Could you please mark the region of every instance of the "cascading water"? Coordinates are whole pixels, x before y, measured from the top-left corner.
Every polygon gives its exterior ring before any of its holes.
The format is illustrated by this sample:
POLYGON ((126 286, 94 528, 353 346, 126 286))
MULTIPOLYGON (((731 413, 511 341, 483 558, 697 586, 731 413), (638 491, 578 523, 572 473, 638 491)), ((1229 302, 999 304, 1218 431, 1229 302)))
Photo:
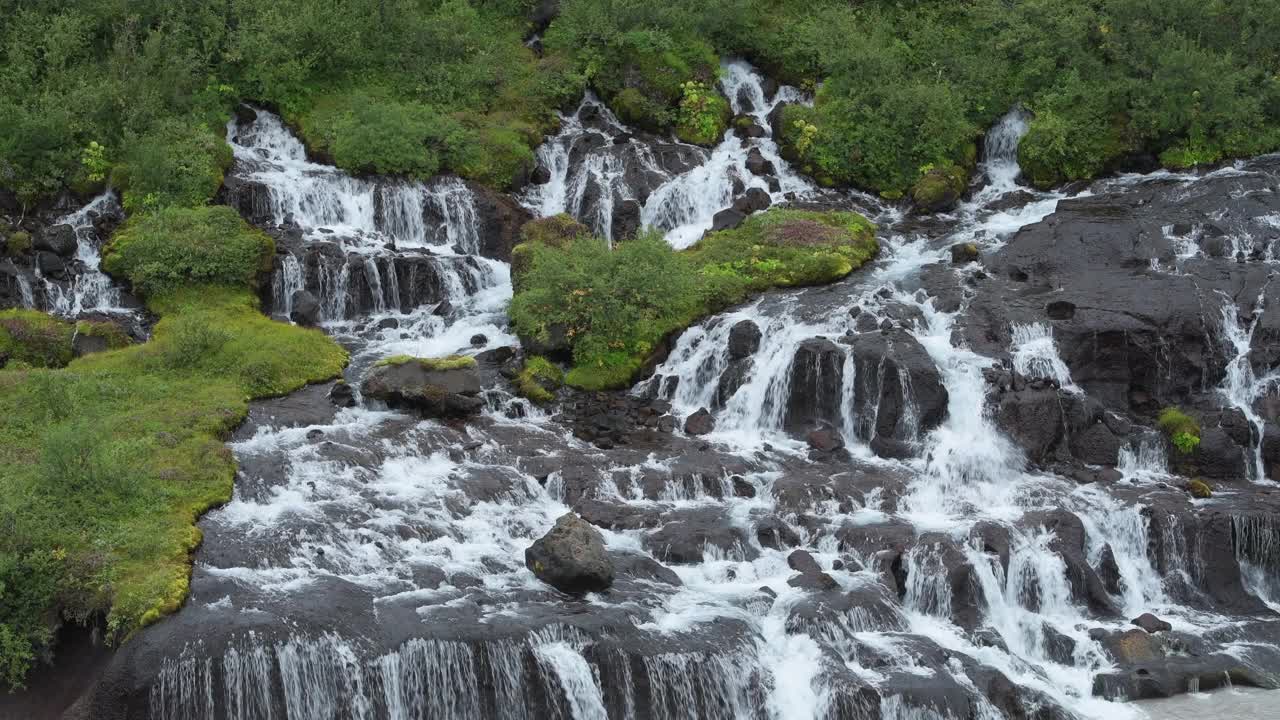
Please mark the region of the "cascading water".
MULTIPOLYGON (((80 209, 59 219, 55 224, 66 225, 73 229, 76 241, 76 263, 70 285, 42 276, 37 265, 35 275, 44 284, 45 309, 55 314, 74 318, 84 312, 129 313, 129 309, 122 306, 122 291, 100 269, 102 239, 98 237, 94 222, 102 214, 120 215, 120 209, 114 191, 107 190, 80 209)), ((35 307, 35 299, 28 285, 23 291, 24 303, 30 301, 29 307, 35 307)))
MULTIPOLYGON (((716 416, 714 433, 606 449, 584 442, 547 414, 493 411, 462 427, 364 408, 316 410, 304 396, 254 415, 232 444, 242 467, 232 502, 207 514, 187 607, 145 631, 148 655, 171 650, 145 689, 150 718, 720 718, 890 718, 1137 717, 1140 711, 1102 692, 1122 669, 1111 644, 1142 611, 1169 619, 1171 644, 1235 643, 1234 677, 1268 678, 1265 634, 1240 650, 1245 617, 1224 607, 1181 605, 1213 583, 1193 514, 1175 515, 1173 501, 1157 492, 1157 435, 1131 431, 1120 475, 1151 482, 1079 485, 1063 476, 1026 470, 1030 461, 996 411, 1000 367, 1032 380, 1051 408, 1037 423, 1069 417, 1094 378, 1069 370, 1061 325, 1030 318, 1002 324, 990 335, 965 332, 992 270, 950 264, 949 247, 972 241, 984 256, 999 251, 1017 230, 1049 216, 1065 195, 1036 192, 996 213, 986 206, 1017 193, 1016 148, 1027 117, 1017 110, 990 132, 985 147, 986 183, 946 221, 930 224, 856 194, 841 200, 880 223, 881 258, 833 287, 777 292, 688 329, 637 395, 657 395, 680 418, 705 407, 716 416), (618 577, 610 591, 571 600, 533 578, 523 552, 570 508, 600 528, 618 577), (812 452, 795 437, 816 428, 838 433, 846 447, 812 452)), ((297 225, 305 239, 278 266, 272 296, 286 315, 297 290, 319 291, 330 330, 358 343, 350 381, 376 357, 456 353, 478 332, 493 346, 517 344, 506 326, 508 267, 474 255, 483 240, 455 187, 433 195, 413 184, 354 179, 315 164, 267 113, 233 135, 243 176, 264 185, 269 223, 297 225), (442 260, 451 263, 429 305, 398 304, 442 260), (396 273, 416 244, 439 252, 396 273), (340 262, 320 263, 308 250, 335 244, 340 262), (353 287, 374 287, 376 299, 350 301, 353 287)), ((732 136, 710 153, 631 135, 591 97, 537 153, 550 178, 521 199, 541 215, 569 210, 608 237, 623 202, 642 203, 641 216, 679 245, 701 233, 746 149, 732 136), (667 149, 697 167, 667 170, 667 149), (608 178, 606 158, 624 158, 608 178)), ((1233 519, 1243 581, 1266 600, 1256 569, 1274 569, 1274 531, 1233 519)), ((762 120, 770 108, 758 76, 743 63, 728 63, 720 81, 735 110, 762 120)), ((747 143, 775 164, 780 193, 807 191, 804 179, 791 181, 766 136, 747 143)))

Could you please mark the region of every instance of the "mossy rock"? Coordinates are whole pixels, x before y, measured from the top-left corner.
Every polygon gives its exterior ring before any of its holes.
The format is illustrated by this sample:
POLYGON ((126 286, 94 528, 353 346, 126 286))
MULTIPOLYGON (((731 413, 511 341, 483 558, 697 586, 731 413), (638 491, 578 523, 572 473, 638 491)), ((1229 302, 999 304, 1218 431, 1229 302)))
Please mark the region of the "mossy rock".
POLYGON ((72 323, 38 311, 17 309, 0 311, 0 366, 20 364, 28 367, 57 368, 66 366, 73 357, 72 344, 75 328, 72 323))
POLYGON ((30 253, 32 249, 32 239, 30 234, 24 231, 19 230, 11 233, 5 238, 4 246, 4 250, 6 254, 12 257, 17 257, 26 255, 30 253))
POLYGON ((555 394, 563 385, 565 380, 564 375, 560 368, 541 356, 532 356, 527 358, 522 369, 516 379, 516 385, 520 395, 540 405, 549 404, 555 400, 555 394))
POLYGON ((916 182, 911 189, 912 202, 917 208, 925 212, 943 212, 954 208, 964 191, 968 175, 958 165, 928 169, 916 182))
POLYGON ((107 321, 82 320, 76 323, 72 345, 75 356, 79 357, 84 355, 127 347, 132 343, 130 336, 120 325, 107 321))
POLYGON ((708 147, 712 147, 720 142, 729 126, 732 116, 732 111, 729 103, 718 90, 707 90, 704 85, 698 100, 694 103, 688 102, 688 97, 682 104, 675 130, 676 137, 684 142, 708 147))
POLYGON ((1207 499, 1212 497, 1212 491, 1209 485, 1198 477, 1189 481, 1187 485, 1187 490, 1195 499, 1207 499))
POLYGON ((452 355, 436 358, 423 358, 407 355, 396 355, 384 358, 375 363, 375 367, 401 366, 412 362, 416 363, 424 370, 434 372, 475 368, 478 364, 473 356, 452 355))
POLYGON ((1161 429, 1168 437, 1176 449, 1183 454, 1189 454, 1195 451, 1200 442, 1201 431, 1197 422, 1187 414, 1175 407, 1167 407, 1161 411, 1158 420, 1158 424, 1161 429))
POLYGON ((840 279, 872 259, 878 251, 874 225, 857 213, 776 208, 750 216, 738 228, 709 233, 691 248, 676 252, 657 235, 649 232, 612 248, 597 238, 579 238, 559 247, 537 242, 524 243, 529 255, 509 311, 513 326, 527 348, 544 355, 563 352, 573 358, 563 382, 586 391, 627 387, 649 364, 650 357, 686 327, 701 318, 747 300, 751 295, 773 288, 823 284, 840 279))

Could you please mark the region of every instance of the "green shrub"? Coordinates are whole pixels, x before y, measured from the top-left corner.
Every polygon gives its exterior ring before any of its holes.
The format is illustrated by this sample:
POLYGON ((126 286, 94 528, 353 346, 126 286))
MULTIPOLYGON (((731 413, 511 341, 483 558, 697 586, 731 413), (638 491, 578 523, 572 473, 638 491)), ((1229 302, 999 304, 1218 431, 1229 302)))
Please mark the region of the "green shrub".
POLYGON ((31 252, 32 246, 32 240, 30 234, 24 231, 15 231, 8 234, 5 243, 5 250, 8 255, 15 257, 25 255, 31 252))
POLYGON ((722 138, 731 118, 730 105, 718 91, 701 82, 690 80, 683 84, 683 94, 679 107, 675 131, 678 138, 688 143, 709 146, 717 144, 722 138))
POLYGON ((145 295, 161 294, 188 285, 205 283, 244 287, 256 287, 259 277, 270 269, 274 254, 274 243, 266 234, 251 228, 228 206, 196 208, 171 208, 131 219, 113 238, 104 251, 103 266, 108 273, 127 279, 137 291, 145 295))
POLYGON ((553 402, 555 398, 555 393, 564 383, 564 375, 560 368, 541 356, 531 356, 526 359, 523 367, 516 379, 516 385, 520 395, 538 404, 547 404, 553 402))
POLYGON ((231 150, 218 132, 192 118, 163 120, 152 130, 127 142, 123 161, 112 179, 123 189, 123 204, 129 212, 151 211, 172 205, 202 206, 214 197, 223 181, 223 173, 230 165, 232 158, 231 150))
POLYGON ((1158 418, 1158 425, 1166 434, 1177 449, 1184 454, 1193 453, 1200 443, 1200 429, 1195 420, 1176 407, 1168 407, 1162 410, 1158 418))
POLYGON ((6 363, 22 363, 34 367, 63 367, 72 359, 72 342, 75 326, 65 321, 38 311, 14 309, 0 311, 0 368, 6 363))
MULTIPOLYGON (((737 229, 712 233, 687 250, 677 252, 651 232, 610 249, 603 240, 583 236, 554 245, 542 242, 522 242, 520 255, 526 263, 510 308, 511 323, 528 344, 555 345, 562 337, 572 352, 573 366, 564 378, 569 385, 590 390, 626 386, 665 338, 700 318, 769 288, 826 283, 841 278, 873 257, 878 249, 872 224, 856 213, 828 213, 777 209, 751 216, 737 229)), ((537 236, 541 227, 526 235, 537 236)))
POLYGON ((441 166, 441 155, 449 136, 465 132, 460 125, 422 104, 402 101, 361 91, 355 91, 326 98, 300 120, 305 141, 315 150, 329 155, 337 166, 358 173, 395 174, 425 179, 437 173, 441 166))

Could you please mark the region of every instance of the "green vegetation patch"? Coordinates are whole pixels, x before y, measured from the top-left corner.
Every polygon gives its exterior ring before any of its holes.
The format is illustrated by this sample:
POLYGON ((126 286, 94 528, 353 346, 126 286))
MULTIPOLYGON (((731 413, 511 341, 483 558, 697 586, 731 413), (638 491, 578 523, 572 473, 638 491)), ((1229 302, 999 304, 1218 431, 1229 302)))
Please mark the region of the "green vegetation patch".
POLYGON ((103 254, 103 267, 110 274, 127 279, 136 291, 147 296, 162 294, 195 284, 217 284, 254 287, 262 274, 270 270, 274 255, 274 241, 264 233, 248 226, 233 209, 223 206, 192 208, 171 207, 157 212, 134 217, 114 235, 103 254))
POLYGON ((509 314, 518 333, 532 345, 571 356, 573 364, 564 380, 571 386, 592 390, 627 386, 664 339, 701 318, 770 288, 820 284, 840 279, 872 258, 878 250, 872 223, 855 213, 775 209, 751 217, 738 228, 709 234, 690 249, 675 251, 653 232, 610 248, 603 240, 582 236, 555 246, 529 240, 519 248, 529 264, 513 278, 518 286, 509 314))
POLYGON ((249 399, 286 393, 339 374, 348 359, 344 350, 321 332, 271 321, 259 312, 255 298, 248 290, 200 285, 152 297, 149 307, 162 316, 150 342, 86 356, 58 370, 30 369, 0 371, 0 683, 20 685, 35 658, 47 654, 55 617, 81 622, 95 612, 107 612, 112 637, 117 640, 177 609, 186 597, 192 552, 202 539, 194 523, 201 513, 230 499, 236 463, 224 439, 246 414, 249 399))
POLYGON ((30 234, 24 231, 15 231, 8 234, 4 242, 4 251, 7 255, 15 257, 26 255, 32 251, 32 239, 30 234))
POLYGON ((1158 425, 1166 434, 1175 447, 1183 454, 1189 454, 1197 448, 1200 442, 1200 428, 1194 419, 1176 407, 1168 407, 1162 410, 1158 418, 1158 425))
POLYGON ((408 355, 396 355, 384 358, 375 363, 375 367, 400 366, 414 361, 426 371, 446 371, 473 368, 477 366, 477 362, 473 356, 452 355, 436 358, 421 358, 408 355))
POLYGON ((232 164, 232 151, 222 137, 221 130, 215 132, 207 123, 195 118, 168 118, 158 123, 144 135, 132 139, 126 144, 121 161, 112 174, 113 184, 123 189, 123 206, 130 212, 150 211, 174 205, 195 207, 204 205, 214 197, 223 182, 223 174, 232 164))
POLYGON ((1195 498, 1200 499, 1207 499, 1212 497, 1212 489, 1208 484, 1199 478, 1196 478, 1189 481, 1187 487, 1188 492, 1195 498))
POLYGON ((516 385, 520 395, 538 404, 547 404, 553 402, 555 398, 555 393, 564 383, 564 374, 560 368, 542 356, 533 356, 526 358, 524 365, 516 379, 516 385))
POLYGON ((66 321, 35 310, 12 309, 0 311, 0 367, 19 365, 30 367, 51 368, 63 367, 72 360, 72 342, 76 326, 66 321))

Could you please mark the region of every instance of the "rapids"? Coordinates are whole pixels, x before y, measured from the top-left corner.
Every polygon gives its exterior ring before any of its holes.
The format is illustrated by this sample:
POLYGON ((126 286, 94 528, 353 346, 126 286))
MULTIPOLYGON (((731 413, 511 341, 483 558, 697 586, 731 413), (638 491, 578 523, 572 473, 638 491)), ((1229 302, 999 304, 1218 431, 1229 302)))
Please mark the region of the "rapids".
MULTIPOLYGON (((1274 193, 1280 167, 1266 158, 1206 174, 1125 175, 1068 191, 1039 192, 1018 184, 1017 147, 1029 117, 1017 107, 989 131, 973 188, 951 213, 924 219, 864 194, 823 191, 791 170, 773 142, 768 118, 779 103, 807 101, 791 87, 771 92, 753 67, 739 60, 724 64, 721 85, 735 112, 753 117, 765 132, 703 149, 630 131, 590 94, 536 153, 548 179, 523 191, 519 202, 538 216, 568 212, 615 242, 640 225, 660 229, 675 248, 693 244, 747 188, 763 189, 772 201, 857 209, 879 224, 880 259, 833 286, 772 293, 688 329, 633 398, 682 418, 704 407, 716 416, 715 432, 698 438, 679 432, 604 449, 494 383, 483 418, 464 427, 420 420, 375 407, 333 408, 321 387, 257 405, 230 445, 242 465, 232 502, 205 515, 188 605, 122 647, 88 702, 104 717, 260 720, 531 718, 882 718, 889 720, 1178 717, 1197 701, 1141 706, 1123 700, 1237 684, 1280 685, 1280 501, 1251 492, 1270 483, 1266 447, 1273 438, 1272 323, 1270 253, 1200 251, 1201 230, 1159 225, 1131 243, 1161 244, 1123 272, 1189 288, 1206 262, 1248 275, 1249 294, 1189 290, 1201 322, 1177 326, 1206 349, 1188 380, 1197 397, 1240 414, 1233 458, 1252 481, 1193 504, 1176 486, 1162 436, 1122 416, 1130 385, 1114 394, 1081 352, 1101 352, 1103 334, 1081 325, 1092 307, 1124 300, 1072 295, 1084 274, 1039 280, 1020 248, 1073 213, 1149 193, 1170 204, 1196 197, 1233 223, 1280 212, 1274 193), (619 577, 611 591, 571 600, 540 583, 524 565, 524 550, 570 508, 601 528, 619 577), (1169 623, 1167 650, 1135 655, 1124 640, 1130 619, 1148 611, 1169 623), (1203 198, 1219 182, 1258 192, 1245 219, 1203 198), (797 547, 809 553, 833 583, 799 583, 788 561, 797 547), (747 354, 731 352, 731 336, 743 322, 757 326, 761 341, 747 354), (842 448, 811 452, 805 434, 828 428, 842 448), (974 243, 982 262, 953 263, 952 245, 974 243), (747 169, 753 151, 773 165, 768 176, 747 169), (1058 417, 1088 414, 1079 428, 1058 417)), ((380 356, 484 352, 517 344, 503 313, 512 291, 507 263, 481 254, 485 236, 474 190, 453 177, 425 183, 354 177, 311 160, 279 118, 262 109, 227 126, 235 156, 233 206, 284 240, 269 294, 273 313, 287 319, 305 293, 319 301, 319 323, 352 349, 351 384, 380 356)), ((83 289, 51 305, 112 306, 111 292, 97 288, 93 243, 82 242, 83 289)), ((1273 695, 1248 694, 1237 701, 1267 708, 1273 695)), ((1136 345, 1144 328, 1124 325, 1136 345)))

